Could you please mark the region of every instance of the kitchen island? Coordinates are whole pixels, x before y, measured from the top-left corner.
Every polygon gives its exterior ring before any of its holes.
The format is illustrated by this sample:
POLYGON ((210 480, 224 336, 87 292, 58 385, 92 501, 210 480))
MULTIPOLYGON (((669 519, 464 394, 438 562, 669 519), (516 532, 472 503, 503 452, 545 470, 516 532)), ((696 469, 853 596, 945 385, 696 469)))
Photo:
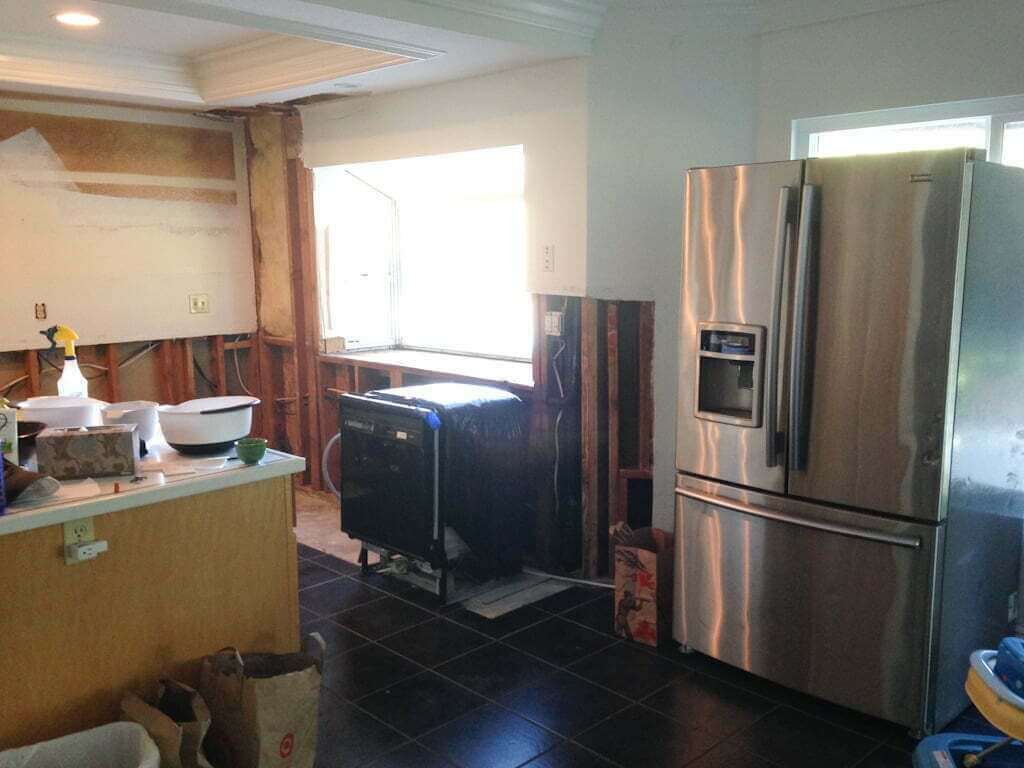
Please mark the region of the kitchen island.
POLYGON ((304 470, 305 460, 270 450, 259 465, 247 466, 228 456, 193 460, 159 444, 141 464, 136 477, 64 483, 59 496, 39 505, 13 506, 0 520, 0 749, 35 742, 117 719, 120 700, 125 690, 147 691, 163 675, 195 685, 201 657, 230 645, 245 651, 287 652, 298 649, 298 584, 292 475, 304 470), (92 521, 96 540, 107 541, 108 549, 93 560, 69 565, 64 562, 64 524, 92 521))

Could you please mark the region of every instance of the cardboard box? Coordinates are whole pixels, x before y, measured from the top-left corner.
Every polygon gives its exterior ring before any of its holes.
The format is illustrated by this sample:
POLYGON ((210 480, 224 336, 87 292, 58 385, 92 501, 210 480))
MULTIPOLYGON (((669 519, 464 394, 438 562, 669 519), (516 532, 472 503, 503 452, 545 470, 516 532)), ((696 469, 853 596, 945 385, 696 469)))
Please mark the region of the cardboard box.
POLYGON ((40 433, 36 440, 37 461, 40 473, 49 475, 59 480, 134 475, 139 455, 139 440, 135 424, 114 425, 65 429, 49 428, 40 433))
POLYGON ((672 535, 661 529, 645 528, 628 533, 615 547, 615 595, 614 632, 621 637, 655 647, 671 638, 674 540, 672 535))
POLYGON ((0 454, 14 464, 19 464, 16 410, 12 408, 0 408, 0 454))

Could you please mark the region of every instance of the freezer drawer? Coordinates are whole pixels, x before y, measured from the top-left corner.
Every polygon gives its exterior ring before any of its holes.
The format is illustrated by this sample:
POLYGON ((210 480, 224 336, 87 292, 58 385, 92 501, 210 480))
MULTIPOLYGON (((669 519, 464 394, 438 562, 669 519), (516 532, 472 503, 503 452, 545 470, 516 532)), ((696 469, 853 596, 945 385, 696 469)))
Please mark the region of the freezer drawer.
POLYGON ((684 645, 778 683, 851 708, 915 728, 922 728, 931 636, 934 564, 942 527, 891 521, 851 512, 830 509, 680 476, 677 492, 676 521, 677 547, 675 637, 684 645))

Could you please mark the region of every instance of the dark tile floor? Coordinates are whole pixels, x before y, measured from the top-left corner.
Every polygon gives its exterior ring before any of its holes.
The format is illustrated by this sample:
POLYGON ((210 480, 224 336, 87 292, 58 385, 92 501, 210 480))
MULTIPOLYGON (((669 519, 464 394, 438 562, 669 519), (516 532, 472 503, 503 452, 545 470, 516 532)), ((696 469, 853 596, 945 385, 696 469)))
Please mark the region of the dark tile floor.
MULTIPOLYGON (((318 768, 451 768, 681 768, 910 768, 914 743, 903 728, 792 692, 700 655, 683 655, 670 649, 653 650, 616 639, 611 632, 611 597, 603 591, 576 587, 491 622, 456 606, 439 609, 429 596, 385 576, 362 577, 352 563, 300 546, 300 595, 302 631, 320 631, 328 645, 320 718, 318 768)), ((987 732, 979 716, 968 712, 947 730, 987 732)))

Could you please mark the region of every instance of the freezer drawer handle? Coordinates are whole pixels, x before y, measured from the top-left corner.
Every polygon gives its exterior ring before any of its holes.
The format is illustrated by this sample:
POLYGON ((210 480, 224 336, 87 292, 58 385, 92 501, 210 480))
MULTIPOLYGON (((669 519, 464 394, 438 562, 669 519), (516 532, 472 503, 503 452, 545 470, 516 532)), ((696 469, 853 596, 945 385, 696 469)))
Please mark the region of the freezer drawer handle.
POLYGON ((711 494, 706 494, 691 489, 675 488, 676 494, 691 499, 744 514, 852 537, 914 549, 920 548, 921 542, 919 538, 889 534, 831 523, 812 521, 766 508, 711 494))

